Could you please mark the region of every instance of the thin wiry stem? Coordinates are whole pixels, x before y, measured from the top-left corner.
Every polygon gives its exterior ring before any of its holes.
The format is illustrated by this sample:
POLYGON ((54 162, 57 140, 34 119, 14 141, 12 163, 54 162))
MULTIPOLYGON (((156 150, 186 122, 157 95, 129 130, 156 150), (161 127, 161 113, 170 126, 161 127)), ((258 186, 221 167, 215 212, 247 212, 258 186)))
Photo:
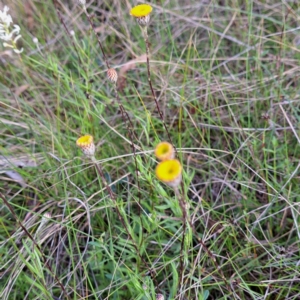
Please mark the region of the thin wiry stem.
MULTIPOLYGON (((115 83, 114 87, 116 98, 122 115, 124 120, 125 124, 127 124, 125 117, 125 115, 129 123, 128 127, 128 131, 129 131, 132 149, 134 157, 136 174, 139 193, 139 202, 138 208, 139 214, 141 221, 141 203, 140 188, 138 174, 138 169, 136 157, 136 152, 133 141, 133 135, 134 137, 133 129, 133 125, 127 112, 122 104, 115 83)), ((84 11, 89 22, 98 41, 99 46, 101 50, 103 57, 104 60, 108 69, 110 69, 110 66, 107 58, 105 54, 104 49, 101 42, 99 37, 98 36, 94 25, 87 11, 85 5, 84 7, 84 11)), ((125 224, 124 220, 122 218, 119 210, 118 210, 116 201, 110 188, 110 194, 115 203, 117 212, 120 220, 125 228, 134 245, 136 249, 138 254, 152 274, 151 270, 148 266, 146 262, 144 261, 140 255, 137 247, 125 224)))
POLYGON ((189 224, 197 240, 211 259, 213 261, 214 265, 225 284, 228 290, 228 291, 232 292, 232 290, 222 270, 218 264, 214 255, 205 244, 203 240, 198 236, 195 228, 191 222, 189 219, 189 224))
POLYGON ((141 260, 143 262, 150 273, 154 281, 155 281, 155 272, 148 264, 141 255, 137 245, 136 244, 126 225, 125 221, 121 214, 120 210, 119 210, 116 197, 108 183, 106 182, 104 174, 101 168, 98 164, 95 158, 96 157, 91 157, 92 162, 93 162, 98 173, 103 182, 104 185, 110 196, 110 197, 114 203, 117 214, 119 219, 127 233, 127 234, 133 245, 137 253, 137 254, 141 260))
POLYGON ((141 223, 142 228, 143 226, 143 222, 141 216, 141 196, 139 180, 139 174, 137 160, 136 155, 136 151, 135 146, 133 142, 134 137, 138 140, 134 133, 133 125, 129 116, 127 112, 122 104, 120 100, 119 93, 117 89, 116 83, 115 82, 114 87, 115 95, 125 124, 127 124, 126 120, 127 118, 128 123, 127 127, 129 132, 132 150, 133 152, 135 164, 135 168, 137 180, 138 192, 138 211, 141 223))
POLYGON ((126 125, 126 118, 129 124, 128 126, 129 132, 131 136, 131 143, 135 154, 135 148, 133 143, 133 139, 134 137, 137 141, 138 139, 134 133, 133 124, 127 112, 122 104, 120 99, 119 92, 118 92, 116 84, 114 84, 114 88, 115 96, 119 106, 121 113, 124 118, 124 121, 126 125))
MULTIPOLYGON (((227 281, 225 276, 222 270, 218 264, 214 255, 205 244, 205 243, 198 235, 193 223, 192 222, 188 216, 188 214, 186 208, 187 207, 184 195, 185 195, 184 190, 184 185, 182 180, 181 184, 182 192, 180 193, 178 189, 175 189, 175 193, 179 200, 179 204, 182 210, 184 225, 187 221, 191 228, 193 233, 196 238, 198 242, 203 248, 204 250, 213 262, 213 263, 219 274, 223 280, 228 290, 232 292, 232 290, 228 282, 227 281)), ((186 226, 183 226, 183 241, 181 246, 182 248, 180 249, 183 249, 183 244, 185 236, 186 230, 186 226)), ((183 275, 181 272, 181 276, 180 279, 182 280, 183 279, 183 275)))
POLYGON ((64 21, 63 20, 61 13, 60 13, 55 4, 55 2, 57 1, 53 0, 55 9, 60 20, 60 21, 64 27, 65 30, 71 42, 76 53, 78 58, 79 64, 81 64, 81 59, 77 48, 75 42, 74 44, 74 40, 71 35, 71 34, 68 29, 64 21))
MULTIPOLYGON (((137 181, 139 193, 139 209, 138 207, 139 212, 139 216, 141 216, 141 203, 140 188, 138 176, 138 170, 136 157, 136 153, 133 141, 134 132, 133 129, 133 125, 129 116, 127 112, 122 104, 120 100, 119 94, 117 90, 116 84, 115 83, 114 87, 116 98, 125 124, 127 124, 126 120, 123 115, 125 115, 129 123, 128 128, 128 132, 129 130, 131 144, 135 162, 135 166, 137 181)), ((110 69, 110 66, 107 58, 105 54, 104 49, 101 42, 99 37, 98 36, 94 25, 89 15, 85 6, 83 8, 87 18, 92 28, 94 33, 97 38, 99 46, 101 50, 103 57, 104 60, 108 69, 110 69)))
POLYGON ((94 33, 97 38, 98 43, 102 53, 103 57, 104 60, 108 70, 110 67, 108 61, 108 60, 105 54, 104 49, 101 42, 99 37, 98 37, 94 23, 93 23, 91 18, 87 11, 86 7, 84 6, 83 5, 83 9, 89 22, 94 33))
POLYGON ((153 87, 151 79, 150 59, 150 52, 149 41, 148 37, 147 26, 141 26, 141 30, 142 30, 146 47, 146 51, 147 69, 148 82, 151 92, 151 93, 155 102, 157 110, 159 114, 161 120, 165 129, 170 143, 173 145, 176 152, 177 154, 177 150, 173 143, 168 129, 164 120, 163 115, 160 109, 153 87))
POLYGON ((180 256, 180 270, 179 283, 182 284, 183 284, 184 271, 184 257, 183 250, 184 252, 184 247, 186 232, 186 224, 188 220, 187 219, 187 215, 184 198, 183 195, 180 194, 178 188, 175 188, 174 191, 177 198, 178 198, 179 204, 181 208, 183 216, 182 218, 183 228, 183 234, 181 243, 180 256))

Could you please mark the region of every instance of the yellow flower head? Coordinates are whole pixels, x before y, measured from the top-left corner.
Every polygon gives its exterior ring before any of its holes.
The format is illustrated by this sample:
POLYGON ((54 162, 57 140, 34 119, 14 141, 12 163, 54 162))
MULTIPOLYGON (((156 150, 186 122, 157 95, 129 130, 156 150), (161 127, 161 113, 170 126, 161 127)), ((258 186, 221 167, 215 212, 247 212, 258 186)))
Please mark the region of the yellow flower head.
POLYGON ((134 7, 130 10, 130 14, 134 17, 139 18, 148 16, 151 12, 152 11, 152 7, 150 5, 146 4, 142 4, 134 7))
POLYGON ((175 153, 174 148, 171 143, 166 142, 162 142, 158 144, 155 149, 155 156, 156 156, 158 160, 163 161, 173 159, 175 158, 175 153))
POLYGON ((135 17, 137 21, 140 26, 145 27, 149 24, 150 18, 150 14, 152 10, 152 8, 150 5, 146 4, 142 4, 136 6, 131 9, 130 14, 134 17, 135 17))
POLYGON ((94 156, 95 150, 95 146, 93 140, 93 136, 89 135, 84 135, 77 139, 76 144, 76 145, 82 149, 83 153, 87 156, 94 156))
POLYGON ((177 159, 170 159, 172 160, 167 160, 163 161, 157 165, 156 170, 155 170, 157 178, 162 181, 166 184, 174 188, 179 186, 178 185, 180 184, 182 176, 182 167, 180 163, 177 159))

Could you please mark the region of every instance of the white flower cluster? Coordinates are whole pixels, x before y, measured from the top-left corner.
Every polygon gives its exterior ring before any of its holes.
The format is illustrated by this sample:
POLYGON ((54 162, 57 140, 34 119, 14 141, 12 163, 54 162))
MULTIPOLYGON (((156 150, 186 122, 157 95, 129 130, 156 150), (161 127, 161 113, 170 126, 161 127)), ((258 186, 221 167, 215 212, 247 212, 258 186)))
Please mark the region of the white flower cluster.
POLYGON ((20 53, 23 51, 23 47, 22 49, 18 49, 16 43, 19 38, 21 38, 21 36, 19 33, 21 28, 17 25, 13 25, 13 29, 10 28, 12 21, 12 16, 8 14, 9 8, 5 5, 3 11, 0 10, 0 40, 4 40, 3 45, 4 47, 8 47, 13 49, 15 53, 20 53))

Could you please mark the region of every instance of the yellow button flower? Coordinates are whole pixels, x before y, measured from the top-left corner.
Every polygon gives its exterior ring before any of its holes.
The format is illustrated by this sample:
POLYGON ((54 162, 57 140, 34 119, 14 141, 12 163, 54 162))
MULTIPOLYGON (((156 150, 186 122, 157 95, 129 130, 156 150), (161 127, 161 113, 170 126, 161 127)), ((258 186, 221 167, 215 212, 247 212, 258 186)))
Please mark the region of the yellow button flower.
POLYGON ((175 152, 174 148, 171 143, 165 142, 161 142, 156 146, 155 151, 154 153, 158 160, 163 161, 173 159, 175 158, 175 152))
POLYGON ((94 156, 95 150, 95 148, 93 136, 89 135, 84 135, 77 139, 76 144, 78 147, 82 149, 83 153, 87 156, 94 156))
POLYGON ((177 159, 172 159, 170 160, 166 160, 158 164, 155 171, 156 173, 157 178, 163 182, 171 187, 175 188, 178 187, 181 181, 182 175, 182 167, 180 163, 177 159))
POLYGON ((134 7, 130 10, 130 14, 134 17, 138 18, 147 16, 151 13, 152 9, 152 7, 150 5, 146 4, 141 4, 134 7))
POLYGON ((137 21, 140 26, 145 27, 149 24, 150 18, 150 14, 152 10, 152 8, 150 5, 146 4, 142 4, 136 6, 131 9, 130 14, 134 17, 135 17, 137 21))

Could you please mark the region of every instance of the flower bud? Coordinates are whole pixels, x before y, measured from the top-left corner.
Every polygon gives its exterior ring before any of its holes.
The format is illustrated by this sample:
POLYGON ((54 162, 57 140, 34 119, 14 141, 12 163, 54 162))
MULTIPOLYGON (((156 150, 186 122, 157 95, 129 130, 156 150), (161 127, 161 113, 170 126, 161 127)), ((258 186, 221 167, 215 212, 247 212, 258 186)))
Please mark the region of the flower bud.
POLYGON ((76 144, 82 150, 85 155, 89 157, 93 157, 95 152, 95 145, 93 141, 93 136, 89 135, 85 135, 77 139, 76 144))
POLYGON ((116 83, 118 79, 118 75, 115 69, 113 68, 111 68, 107 70, 107 77, 112 83, 116 83))

